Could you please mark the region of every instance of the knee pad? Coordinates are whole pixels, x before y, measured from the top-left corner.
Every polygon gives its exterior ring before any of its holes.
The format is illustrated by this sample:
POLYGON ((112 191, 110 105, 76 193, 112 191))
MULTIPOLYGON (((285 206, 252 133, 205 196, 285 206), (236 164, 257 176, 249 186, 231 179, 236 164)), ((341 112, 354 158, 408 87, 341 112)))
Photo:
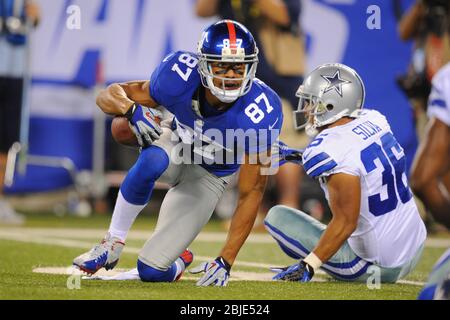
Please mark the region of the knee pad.
MULTIPOLYGON (((264 223, 266 228, 285 254, 294 259, 299 259, 303 258, 301 255, 290 248, 277 238, 273 233, 276 233, 287 242, 294 241, 287 236, 287 235, 283 233, 283 230, 286 225, 285 221, 286 213, 286 206, 278 205, 271 208, 265 218, 264 223)), ((298 246, 295 243, 294 246, 298 246)))
POLYGON ((130 171, 135 170, 139 171, 139 175, 144 177, 144 179, 155 182, 164 172, 167 168, 169 164, 169 158, 165 151, 161 148, 157 146, 150 146, 142 150, 137 161, 130 171))
POLYGON ((264 220, 264 225, 270 225, 284 231, 289 230, 293 231, 297 229, 303 225, 319 224, 321 223, 307 214, 300 210, 294 209, 287 206, 281 205, 276 205, 270 209, 264 220))
POLYGON ((165 151, 161 148, 156 146, 150 146, 149 148, 143 149, 138 159, 134 165, 129 171, 125 179, 120 188, 120 190, 125 200, 126 200, 130 203, 137 205, 143 205, 149 202, 155 181, 162 175, 169 165, 169 158, 165 151))
POLYGON ((167 270, 163 271, 154 268, 144 263, 138 259, 137 264, 137 269, 140 277, 142 281, 147 282, 174 282, 176 275, 176 265, 172 264, 167 270))
POLYGON ((286 207, 281 205, 276 205, 269 210, 264 220, 264 224, 267 225, 265 226, 270 225, 274 226, 278 228, 283 219, 284 213, 283 211, 287 208, 286 207))

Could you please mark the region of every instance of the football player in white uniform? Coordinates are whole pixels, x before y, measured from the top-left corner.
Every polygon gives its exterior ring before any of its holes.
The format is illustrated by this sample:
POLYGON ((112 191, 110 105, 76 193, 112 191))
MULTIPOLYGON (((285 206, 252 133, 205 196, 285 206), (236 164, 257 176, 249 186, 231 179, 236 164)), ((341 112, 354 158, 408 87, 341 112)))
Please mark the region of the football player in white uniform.
POLYGON ((444 67, 440 69, 432 79, 432 90, 429 99, 427 112, 429 119, 427 130, 424 138, 420 145, 412 166, 411 185, 414 192, 424 203, 426 207, 432 214, 436 221, 443 224, 450 229, 450 118, 450 63, 447 63, 444 67))
POLYGON ((316 271, 320 268, 336 279, 347 281, 366 281, 373 273, 371 265, 379 267, 380 282, 394 282, 405 276, 414 268, 422 253, 426 234, 426 230, 409 187, 405 170, 405 156, 402 148, 397 142, 385 117, 376 110, 362 110, 365 94, 364 86, 360 77, 353 69, 341 64, 325 64, 318 67, 307 76, 297 92, 300 99, 298 109, 295 113, 298 129, 305 128, 307 133, 315 137, 303 153, 303 166, 309 176, 319 180, 332 212, 332 218, 327 227, 302 211, 279 205, 272 208, 265 219, 265 226, 286 254, 300 261, 291 266, 278 269, 274 279, 305 282, 310 281, 316 271))

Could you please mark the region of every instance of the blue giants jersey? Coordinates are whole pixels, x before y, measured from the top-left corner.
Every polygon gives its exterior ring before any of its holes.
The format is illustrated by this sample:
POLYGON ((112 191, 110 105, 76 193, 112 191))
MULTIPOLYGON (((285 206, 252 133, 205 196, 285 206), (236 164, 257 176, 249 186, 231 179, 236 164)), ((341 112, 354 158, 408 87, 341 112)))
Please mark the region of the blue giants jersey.
POLYGON ((208 105, 202 94, 198 95, 199 90, 203 88, 201 82, 200 75, 197 70, 197 57, 194 53, 179 51, 167 56, 155 70, 150 78, 150 96, 159 104, 163 106, 174 115, 172 126, 183 143, 191 145, 190 151, 194 160, 200 159, 200 162, 196 162, 210 172, 218 176, 224 176, 229 175, 237 171, 242 160, 244 153, 250 154, 267 152, 277 138, 282 125, 283 118, 280 99, 276 93, 265 84, 257 79, 254 80, 251 90, 245 95, 237 99, 231 107, 225 111, 220 112, 208 105), (203 107, 201 113, 198 100, 203 107))

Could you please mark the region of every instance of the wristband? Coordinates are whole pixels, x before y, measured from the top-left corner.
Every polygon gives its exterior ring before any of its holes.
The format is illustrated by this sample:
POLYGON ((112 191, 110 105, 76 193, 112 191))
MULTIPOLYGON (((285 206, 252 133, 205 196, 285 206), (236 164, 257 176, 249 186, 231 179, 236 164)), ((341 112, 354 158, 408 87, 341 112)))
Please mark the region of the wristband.
POLYGON ((320 266, 324 263, 312 252, 304 259, 303 260, 304 262, 311 266, 314 270, 315 271, 320 268, 320 266))
POLYGON ((228 273, 230 273, 231 267, 231 265, 221 256, 220 256, 216 258, 216 260, 223 264, 228 273))
POLYGON ((124 115, 129 121, 131 120, 134 112, 137 106, 135 103, 133 104, 132 104, 124 115))

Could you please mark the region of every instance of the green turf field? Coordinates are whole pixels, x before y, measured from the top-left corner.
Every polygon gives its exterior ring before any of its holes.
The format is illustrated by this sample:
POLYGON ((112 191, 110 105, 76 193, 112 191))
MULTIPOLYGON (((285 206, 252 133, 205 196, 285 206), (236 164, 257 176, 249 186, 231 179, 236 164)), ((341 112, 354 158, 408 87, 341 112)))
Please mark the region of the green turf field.
MULTIPOLYGON (((2 255, 0 262, 0 299, 172 299, 226 299, 230 300, 249 299, 296 299, 415 299, 434 263, 450 244, 450 239, 445 236, 435 240, 427 246, 416 270, 406 278, 403 284, 382 284, 380 289, 370 289, 364 284, 345 283, 332 280, 325 275, 320 274, 315 277, 317 281, 305 284, 276 282, 270 281, 271 275, 267 267, 293 264, 293 260, 285 256, 268 234, 263 232, 253 233, 241 251, 232 272, 231 280, 226 288, 209 287, 199 288, 195 286, 195 276, 186 273, 181 281, 174 283, 145 283, 138 281, 104 281, 80 280, 79 289, 69 289, 67 284, 76 284, 69 274, 63 274, 71 264, 73 258, 88 249, 102 237, 109 224, 109 216, 98 216, 87 219, 71 217, 58 218, 53 216, 29 215, 26 225, 19 228, 0 225, 0 251, 2 255), (32 272, 34 271, 55 272, 60 274, 32 272)), ((200 262, 217 257, 226 234, 218 221, 211 221, 190 247, 195 255, 193 266, 200 262)), ((148 217, 140 217, 134 226, 117 269, 130 269, 135 267, 137 253, 154 227, 155 219, 148 217)))

